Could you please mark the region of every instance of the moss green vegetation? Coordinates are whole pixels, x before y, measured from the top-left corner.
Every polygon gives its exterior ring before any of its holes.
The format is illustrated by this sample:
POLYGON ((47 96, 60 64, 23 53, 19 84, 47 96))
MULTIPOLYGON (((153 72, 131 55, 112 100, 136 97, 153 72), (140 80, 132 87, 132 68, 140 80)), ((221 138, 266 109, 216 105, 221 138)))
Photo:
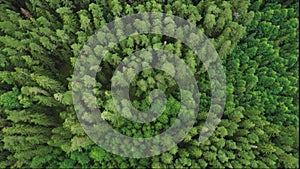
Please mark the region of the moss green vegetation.
MULTIPOLYGON (((248 0, 231 0, 227 1, 215 0, 152 0, 148 1, 100 0, 26 0, 22 1, 8 0, 0 0, 0 137, 0 168, 27 167, 66 168, 143 168, 147 167, 160 168, 206 168, 298 168, 299 149, 299 59, 299 2, 291 0, 287 1, 267 0, 252 1, 248 0), (210 85, 207 72, 201 70, 202 64, 196 57, 193 51, 176 39, 160 35, 144 34, 129 37, 114 47, 106 56, 100 66, 95 91, 99 108, 103 111, 102 116, 117 130, 125 135, 133 137, 152 137, 171 127, 177 115, 180 104, 179 90, 173 78, 158 70, 142 71, 130 85, 130 96, 133 106, 140 110, 147 110, 149 106, 149 91, 159 88, 168 96, 167 107, 162 115, 154 122, 142 124, 131 122, 120 115, 113 104, 110 91, 110 79, 121 60, 133 53, 142 49, 151 47, 171 51, 185 61, 195 74, 200 92, 200 109, 197 121, 183 141, 168 151, 158 156, 137 159, 121 157, 110 153, 94 143, 86 134, 77 119, 72 103, 72 75, 75 63, 82 47, 89 37, 105 24, 123 16, 142 12, 162 12, 181 17, 194 24, 208 36, 221 57, 227 78, 227 100, 224 114, 220 123, 211 137, 200 145, 198 138, 210 106, 210 85)), ((81 99, 87 103, 91 96, 87 95, 81 99)), ((89 83, 89 75, 85 82, 89 83)))

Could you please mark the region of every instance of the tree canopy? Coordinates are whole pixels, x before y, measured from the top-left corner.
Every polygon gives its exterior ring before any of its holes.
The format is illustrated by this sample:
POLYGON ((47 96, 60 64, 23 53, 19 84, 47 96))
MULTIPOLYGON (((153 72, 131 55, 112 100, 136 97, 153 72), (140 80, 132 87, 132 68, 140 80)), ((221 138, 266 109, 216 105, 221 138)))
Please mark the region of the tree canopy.
MULTIPOLYGON (((299 2, 292 0, 286 1, 264 0, 255 1, 247 0, 214 1, 184 0, 152 0, 148 1, 98 0, 71 1, 67 0, 28 0, 22 1, 0 0, 0 143, 0 166, 4 168, 38 167, 53 168, 149 168, 281 168, 299 168, 299 50, 299 2), (203 68, 203 64, 189 47, 179 40, 159 34, 136 34, 124 39, 107 52, 100 65, 95 79, 88 75, 83 77, 84 84, 93 88, 93 94, 83 93, 80 100, 90 107, 100 107, 102 119, 106 120, 115 130, 129 137, 151 137, 159 134, 171 127, 175 123, 180 107, 180 88, 172 76, 177 68, 167 61, 162 65, 168 72, 155 69, 144 70, 134 77, 130 84, 129 100, 124 100, 117 108, 112 98, 111 79, 119 64, 131 54, 146 48, 150 48, 167 50, 181 58, 189 67, 196 79, 199 90, 200 105, 197 120, 183 140, 171 149, 159 155, 147 158, 130 158, 118 156, 107 151, 93 142, 85 132, 78 120, 74 108, 71 89, 82 87, 74 85, 72 76, 77 59, 89 38, 107 23, 127 15, 142 12, 159 12, 174 15, 187 20, 193 24, 207 36, 217 50, 225 70, 227 84, 226 103, 225 110, 220 123, 206 142, 200 143, 198 139, 210 107, 212 90, 207 71, 203 68), (151 101, 150 92, 155 89, 160 89, 167 96, 166 107, 161 115, 152 122, 138 123, 125 118, 118 112, 118 108, 128 115, 134 116, 128 106, 129 104, 141 111, 148 111, 151 101), (97 98, 95 102, 91 101, 94 94, 97 98)), ((172 33, 173 28, 170 20, 152 22, 155 30, 163 28, 172 33)), ((99 39, 106 39, 100 44, 110 44, 109 40, 123 35, 123 30, 117 30, 116 35, 108 34, 97 34, 99 39)), ((144 18, 131 25, 122 23, 125 31, 132 27, 146 29, 144 18)), ((128 77, 123 76, 117 79, 117 86, 122 88, 128 77)), ((144 53, 144 59, 150 62, 155 58, 149 53, 144 53)), ((94 52, 102 52, 101 45, 86 50, 94 52)), ((131 67, 138 67, 140 58, 135 58, 137 62, 131 62, 131 67)), ((107 142, 122 142, 122 140, 114 139, 107 136, 107 142)), ((186 77, 186 72, 177 72, 182 78, 186 77)), ((90 114, 85 114, 86 120, 92 122, 90 114)), ((126 151, 128 143, 124 142, 122 151, 126 151)), ((181 37, 182 30, 175 32, 181 37)), ((86 58, 87 63, 95 60, 86 58)), ((191 41, 197 38, 190 36, 191 41)), ((190 97, 194 94, 186 92, 190 97)), ((129 73, 134 70, 127 68, 129 73)), ((160 111, 155 106, 154 111, 160 111)))

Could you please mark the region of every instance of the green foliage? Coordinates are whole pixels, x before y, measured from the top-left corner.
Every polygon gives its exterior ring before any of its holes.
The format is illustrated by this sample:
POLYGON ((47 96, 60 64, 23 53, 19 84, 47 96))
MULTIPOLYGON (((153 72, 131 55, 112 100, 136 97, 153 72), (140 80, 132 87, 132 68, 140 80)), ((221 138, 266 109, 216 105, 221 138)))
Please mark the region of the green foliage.
MULTIPOLYGON (((7 0, 0 3, 0 130, 0 166, 4 168, 167 168, 298 168, 299 148, 299 59, 299 1, 260 1, 240 0, 222 1, 170 0, 130 1, 114 0, 107 1, 95 0, 76 1, 64 0, 54 0, 40 1, 36 0, 22 1, 7 0), (110 90, 112 76, 117 66, 131 54, 145 48, 163 49, 172 52, 185 61, 195 76, 200 90, 200 103, 197 121, 182 141, 167 152, 157 156, 139 159, 120 157, 106 151, 92 142, 83 129, 76 116, 73 106, 72 89, 80 86, 74 86, 72 75, 76 60, 87 39, 106 23, 127 15, 146 11, 167 13, 181 17, 196 25, 212 42, 222 60, 227 78, 226 108, 221 121, 211 137, 204 143, 199 143, 198 138, 209 111, 211 88, 208 75, 201 62, 187 46, 178 40, 160 35, 144 34, 131 36, 110 49, 99 66, 96 81, 89 75, 83 76, 84 84, 89 87, 94 87, 94 95, 98 97, 96 102, 92 102, 93 94, 82 94, 81 99, 89 108, 98 106, 101 111, 101 118, 107 121, 115 129, 125 135, 132 137, 152 137, 168 129, 174 122, 181 107, 180 101, 181 97, 179 88, 172 76, 176 67, 166 61, 162 66, 167 72, 151 69, 146 70, 135 76, 130 85, 130 100, 123 100, 119 107, 129 115, 135 116, 127 107, 130 103, 138 110, 145 111, 149 109, 151 103, 150 92, 155 89, 163 90, 167 98, 166 108, 160 117, 149 123, 134 123, 120 115, 113 101, 110 90)), ((169 24, 170 20, 152 23, 155 29, 162 27, 171 32, 174 28, 169 24)), ((146 29, 145 21, 141 20, 131 25, 123 25, 125 30, 131 26, 146 29)), ((127 79, 116 72, 117 86, 122 88, 127 79)), ((96 53, 103 51, 99 46, 89 47, 84 48, 96 53)), ((152 53, 143 53, 147 61, 153 61, 152 53)), ((103 44, 109 43, 109 38, 117 38, 108 34, 103 44)), ((84 114, 87 121, 94 121, 88 114, 84 114)), ((183 70, 179 74, 183 80, 186 74, 183 70)), ((116 30, 118 36, 125 34, 120 30, 116 30)), ((132 62, 132 68, 140 65, 136 62, 132 62)), ((96 34, 97 38, 103 38, 103 34, 96 34)), ((86 62, 94 62, 91 56, 86 62)), ((175 31, 179 36, 183 36, 180 31, 175 31)), ((192 93, 183 93, 191 97, 192 93)), ((196 39, 191 35, 190 40, 196 39)), ((109 141, 123 141, 114 139, 109 141)))
POLYGON ((1 95, 0 96, 0 105, 4 106, 3 107, 3 108, 8 109, 16 109, 21 108, 21 104, 20 106, 18 99, 19 92, 17 88, 13 88, 12 91, 7 92, 1 95))

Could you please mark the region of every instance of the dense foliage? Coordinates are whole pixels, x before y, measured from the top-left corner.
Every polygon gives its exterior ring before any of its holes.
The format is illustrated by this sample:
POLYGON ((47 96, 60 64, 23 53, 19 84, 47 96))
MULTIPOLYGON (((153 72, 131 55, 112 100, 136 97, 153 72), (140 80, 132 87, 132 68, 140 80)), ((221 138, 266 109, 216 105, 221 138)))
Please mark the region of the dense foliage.
MULTIPOLYGON (((71 1, 67 0, 28 0, 24 1, 0 0, 0 128, 0 167, 29 167, 68 168, 81 167, 124 168, 149 167, 238 168, 298 168, 299 149, 299 93, 299 64, 299 5, 298 1, 266 1, 234 0, 226 1, 170 0, 130 1, 112 0, 108 1, 98 0, 71 1), (207 72, 201 69, 202 65, 192 50, 176 39, 160 35, 144 34, 129 37, 113 48, 106 56, 101 64, 101 70, 97 75, 95 94, 102 113, 101 117, 106 120, 118 131, 128 136, 137 137, 150 137, 156 135, 170 127, 176 118, 180 103, 177 85, 172 77, 155 69, 141 72, 134 80, 131 85, 130 95, 132 104, 139 110, 147 110, 149 106, 148 96, 150 91, 158 88, 164 91, 168 97, 166 110, 156 121, 143 124, 131 122, 120 115, 113 104, 109 87, 112 74, 118 65, 126 56, 142 49, 150 47, 172 51, 187 63, 195 75, 201 93, 200 111, 195 125, 181 143, 159 156, 138 159, 121 157, 108 152, 98 146, 87 136, 77 119, 72 102, 72 75, 75 63, 82 47, 89 37, 106 23, 123 16, 146 11, 163 12, 181 17, 196 25, 209 37, 222 59, 227 79, 227 99, 225 111, 221 121, 213 135, 203 145, 197 141, 210 106, 210 86, 207 72)), ((81 99, 88 103, 91 96, 87 95, 81 99)), ((88 86, 91 77, 86 76, 86 83, 88 86)))

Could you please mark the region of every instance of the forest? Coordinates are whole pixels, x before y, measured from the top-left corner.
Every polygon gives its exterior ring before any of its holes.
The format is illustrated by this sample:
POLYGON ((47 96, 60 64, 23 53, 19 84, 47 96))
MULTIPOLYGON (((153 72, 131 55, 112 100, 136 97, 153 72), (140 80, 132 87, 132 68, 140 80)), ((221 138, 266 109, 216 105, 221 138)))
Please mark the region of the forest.
MULTIPOLYGON (((113 0, 0 0, 0 164, 0 168, 299 168, 299 1, 293 0, 113 0), (95 142, 84 128, 85 124, 94 124, 95 119, 88 111, 95 107, 102 114, 96 114, 117 132, 130 138, 151 138, 175 126, 179 110, 184 106, 181 102, 182 97, 180 85, 170 74, 179 69, 176 73, 181 80, 187 77, 187 71, 179 66, 174 66, 168 62, 162 65, 168 72, 155 69, 147 69, 134 76, 129 86, 129 99, 115 106, 111 84, 116 81, 113 77, 120 63, 129 56, 146 48, 158 49, 170 52, 184 61, 195 78, 199 93, 197 97, 200 101, 195 122, 180 142, 161 154, 142 158, 125 157, 109 151, 95 142), (109 23, 123 17, 147 12, 163 13, 181 18, 192 24, 208 38, 218 54, 226 76, 226 93, 217 93, 226 97, 223 114, 213 133, 203 142, 199 142, 199 135, 203 129, 211 107, 216 111, 221 109, 217 106, 213 106, 211 101, 213 88, 210 82, 210 76, 193 50, 179 39, 160 34, 141 33, 132 35, 115 44, 105 55, 97 68, 81 69, 85 74, 77 85, 74 71, 82 51, 101 52, 102 48, 95 45, 86 47, 88 40, 94 35, 100 39, 107 38, 100 44, 111 45, 109 40, 117 37, 107 34, 102 36, 95 33, 109 23), (140 111, 148 111, 151 104, 151 90, 160 89, 166 96, 165 108, 158 118, 150 122, 141 123, 125 118, 118 110, 130 116, 139 115, 127 107, 130 105, 140 111), (78 115, 74 100, 84 104, 81 110, 84 124, 78 115), (92 93, 82 92, 74 99, 74 91, 81 90, 85 85, 92 89, 92 93), (94 77, 88 74, 90 70, 97 71, 94 77)), ((104 133, 109 129, 94 125, 101 138, 105 140, 105 144, 122 144, 117 151, 124 152, 128 151, 129 142, 104 133)), ((146 22, 140 20, 133 24, 125 25, 123 30, 116 32, 121 36, 131 28, 145 29, 146 22)), ((158 25, 152 29, 173 29, 170 19, 152 23, 158 25)), ((146 150, 141 147, 131 151, 138 156, 146 150)), ((117 87, 122 89, 125 80, 117 77, 117 87)), ((144 52, 145 60, 154 60, 154 55, 144 52)), ((193 93, 186 92, 184 96, 190 98, 194 97, 193 93)), ((87 57, 85 61, 92 64, 98 63, 87 57)), ((162 145, 166 145, 169 140, 160 140, 162 145)), ((136 61, 131 66, 140 66, 136 61)), ((160 111, 155 106, 154 111, 160 111)))

